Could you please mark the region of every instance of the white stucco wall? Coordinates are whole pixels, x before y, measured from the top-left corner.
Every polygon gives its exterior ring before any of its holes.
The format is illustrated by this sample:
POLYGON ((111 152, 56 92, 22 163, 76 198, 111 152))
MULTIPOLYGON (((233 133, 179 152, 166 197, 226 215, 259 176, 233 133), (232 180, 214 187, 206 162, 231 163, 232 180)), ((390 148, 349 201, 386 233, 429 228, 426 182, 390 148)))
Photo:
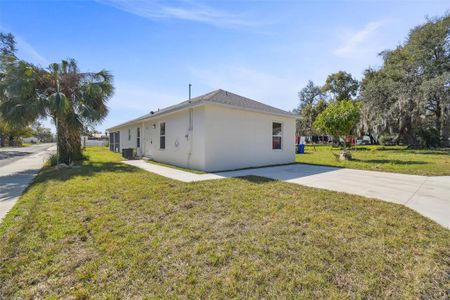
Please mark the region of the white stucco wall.
POLYGON ((133 125, 135 126, 130 126, 125 128, 121 128, 120 131, 120 151, 125 148, 132 148, 136 149, 137 147, 137 125, 133 125), (128 131, 130 128, 131 137, 129 140, 128 136, 128 131))
POLYGON ((206 171, 218 171, 260 166, 291 163, 295 161, 295 119, 291 118, 253 112, 213 105, 208 105, 206 108, 206 157, 205 159, 206 171), (282 123, 282 150, 272 150, 272 122, 278 122, 282 123))
POLYGON ((189 132, 189 109, 153 118, 142 123, 120 129, 120 144, 121 150, 125 148, 135 148, 138 155, 144 155, 154 160, 182 167, 210 171, 219 171, 261 166, 290 163, 295 161, 295 119, 291 118, 235 109, 213 104, 193 108, 193 130, 189 132), (282 150, 272 150, 272 122, 282 123, 282 150), (166 149, 160 149, 160 126, 162 122, 166 122, 166 149), (136 141, 137 129, 138 125, 141 129, 141 147, 137 148, 136 141), (128 129, 131 129, 131 138, 128 140, 128 129))
POLYGON ((205 167, 205 138, 204 129, 205 111, 204 107, 193 108, 193 130, 189 132, 189 110, 182 111, 149 120, 144 123, 144 130, 141 129, 141 134, 144 138, 142 146, 143 154, 148 157, 157 161, 171 164, 182 167, 203 170, 205 167), (160 149, 160 123, 166 122, 166 145, 165 149, 160 149))

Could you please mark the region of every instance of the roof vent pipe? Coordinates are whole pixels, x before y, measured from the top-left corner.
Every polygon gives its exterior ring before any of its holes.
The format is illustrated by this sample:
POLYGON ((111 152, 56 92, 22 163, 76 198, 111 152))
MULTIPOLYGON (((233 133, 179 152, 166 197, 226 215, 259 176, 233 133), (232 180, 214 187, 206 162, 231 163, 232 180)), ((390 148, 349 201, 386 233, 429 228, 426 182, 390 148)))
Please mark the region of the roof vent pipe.
POLYGON ((189 83, 189 103, 191 103, 191 90, 192 84, 189 83))

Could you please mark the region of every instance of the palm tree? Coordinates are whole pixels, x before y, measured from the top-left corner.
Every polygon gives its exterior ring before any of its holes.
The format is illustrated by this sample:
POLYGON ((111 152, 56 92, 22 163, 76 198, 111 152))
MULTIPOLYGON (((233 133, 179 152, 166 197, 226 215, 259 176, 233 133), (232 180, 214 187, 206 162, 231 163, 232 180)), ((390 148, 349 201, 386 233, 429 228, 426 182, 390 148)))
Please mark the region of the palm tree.
POLYGON ((104 120, 108 112, 106 104, 113 93, 112 75, 107 71, 103 70, 95 73, 83 73, 79 71, 75 60, 71 59, 58 63, 51 64, 47 70, 19 60, 8 66, 0 85, 0 112, 4 120, 12 123, 29 124, 41 118, 50 117, 55 124, 57 131, 57 138, 58 158, 60 162, 68 163, 81 158, 81 133, 83 128, 94 125, 104 120))

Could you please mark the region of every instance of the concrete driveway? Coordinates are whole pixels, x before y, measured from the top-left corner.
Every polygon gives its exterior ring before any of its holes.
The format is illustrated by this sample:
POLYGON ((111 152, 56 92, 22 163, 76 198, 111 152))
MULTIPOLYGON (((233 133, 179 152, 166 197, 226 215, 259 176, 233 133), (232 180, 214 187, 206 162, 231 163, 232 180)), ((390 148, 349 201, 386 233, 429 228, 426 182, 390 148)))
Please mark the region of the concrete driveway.
POLYGON ((136 161, 126 161, 125 163, 130 164, 160 175, 185 182, 189 182, 253 175, 275 179, 306 186, 359 195, 404 205, 437 222, 445 227, 450 228, 450 176, 422 176, 339 168, 301 164, 295 164, 271 167, 249 169, 211 174, 195 174, 138 160, 136 161))
POLYGON ((0 221, 14 205, 26 187, 30 184, 34 177, 42 167, 45 162, 52 152, 56 151, 56 146, 53 144, 41 144, 33 146, 20 148, 6 148, 0 149, 0 221))
POLYGON ((298 164, 290 165, 264 168, 231 172, 217 173, 222 176, 231 177, 250 175, 256 175, 281 180, 306 186, 359 195, 404 205, 415 210, 425 216, 450 229, 450 176, 422 176, 382 172, 369 171, 298 164))

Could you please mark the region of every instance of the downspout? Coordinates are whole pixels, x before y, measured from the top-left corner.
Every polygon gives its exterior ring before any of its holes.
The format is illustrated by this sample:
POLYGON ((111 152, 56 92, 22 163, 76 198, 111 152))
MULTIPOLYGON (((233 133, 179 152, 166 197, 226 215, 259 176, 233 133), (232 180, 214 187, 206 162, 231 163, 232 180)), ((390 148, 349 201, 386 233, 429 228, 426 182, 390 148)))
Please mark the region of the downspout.
POLYGON ((192 155, 193 143, 193 108, 189 109, 189 127, 188 132, 189 144, 189 148, 187 162, 187 166, 189 169, 190 165, 190 160, 192 155))
MULTIPOLYGON (((187 168, 191 167, 190 166, 190 160, 192 155, 193 141, 193 108, 190 108, 189 111, 189 115, 188 134, 187 134, 189 141, 189 147, 187 159, 187 168)), ((189 103, 191 103, 191 90, 192 84, 189 84, 189 103)))

